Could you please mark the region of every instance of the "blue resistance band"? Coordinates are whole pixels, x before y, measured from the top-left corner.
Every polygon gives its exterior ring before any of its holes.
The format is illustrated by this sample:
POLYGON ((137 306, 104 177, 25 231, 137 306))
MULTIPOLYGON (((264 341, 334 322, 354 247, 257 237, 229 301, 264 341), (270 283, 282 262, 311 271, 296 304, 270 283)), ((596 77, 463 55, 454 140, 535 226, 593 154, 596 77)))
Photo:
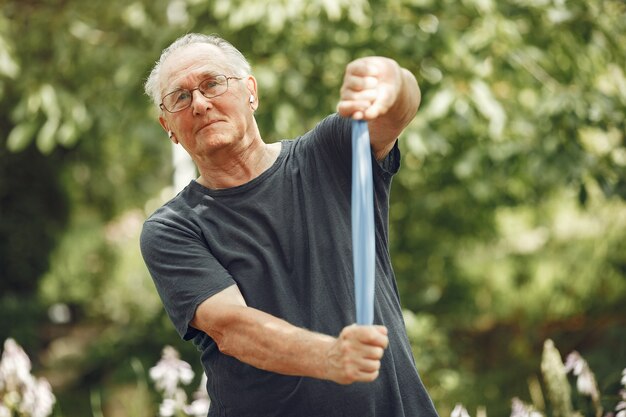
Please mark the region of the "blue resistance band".
POLYGON ((367 122, 360 120, 352 120, 352 127, 352 232, 354 274, 355 286, 356 318, 359 325, 373 325, 374 313, 375 237, 374 229, 372 165, 369 134, 367 122))

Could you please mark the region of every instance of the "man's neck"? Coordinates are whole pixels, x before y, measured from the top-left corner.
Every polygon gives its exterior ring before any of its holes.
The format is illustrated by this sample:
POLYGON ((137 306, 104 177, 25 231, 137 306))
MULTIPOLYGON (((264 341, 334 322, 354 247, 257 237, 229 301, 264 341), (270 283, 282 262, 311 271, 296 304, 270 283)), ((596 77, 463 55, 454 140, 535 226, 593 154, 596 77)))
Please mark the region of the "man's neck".
POLYGON ((250 143, 247 147, 233 151, 226 149, 216 152, 210 159, 210 161, 202 161, 197 164, 201 175, 196 181, 207 188, 216 189, 230 188, 242 185, 254 179, 271 167, 278 157, 281 147, 280 143, 267 144, 259 139, 250 143))

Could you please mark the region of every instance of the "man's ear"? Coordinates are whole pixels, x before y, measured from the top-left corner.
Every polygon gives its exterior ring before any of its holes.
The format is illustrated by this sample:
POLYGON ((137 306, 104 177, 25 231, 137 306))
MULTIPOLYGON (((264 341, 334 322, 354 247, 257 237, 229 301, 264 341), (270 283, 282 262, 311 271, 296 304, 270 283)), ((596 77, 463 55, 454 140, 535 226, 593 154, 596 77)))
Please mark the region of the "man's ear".
POLYGON ((246 85, 249 95, 249 99, 251 107, 255 110, 258 108, 259 99, 258 101, 257 83, 256 80, 253 75, 248 76, 248 77, 246 81, 246 85))
POLYGON ((163 128, 167 133, 169 138, 174 144, 178 144, 178 141, 173 133, 169 128, 167 122, 163 116, 159 116, 159 122, 163 128))

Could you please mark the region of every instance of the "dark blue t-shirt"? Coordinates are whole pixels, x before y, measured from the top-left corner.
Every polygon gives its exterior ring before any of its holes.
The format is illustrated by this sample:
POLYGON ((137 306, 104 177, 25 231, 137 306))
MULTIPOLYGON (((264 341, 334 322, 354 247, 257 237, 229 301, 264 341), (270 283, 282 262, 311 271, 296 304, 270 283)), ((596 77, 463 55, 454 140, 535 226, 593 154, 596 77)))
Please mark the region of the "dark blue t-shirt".
POLYGON ((336 337, 344 327, 355 322, 351 229, 351 121, 332 114, 311 131, 294 140, 281 142, 281 151, 275 163, 258 177, 241 186, 217 190, 208 189, 193 181, 172 200, 159 209, 145 222, 141 238, 142 253, 167 312, 181 337, 194 343, 201 352, 201 359, 208 378, 207 389, 212 402, 209 417, 341 417, 430 417, 437 415, 417 373, 403 321, 399 298, 388 250, 388 202, 392 176, 398 170, 400 155, 397 147, 380 163, 373 160, 376 254, 375 323, 388 327, 390 342, 382 360, 379 378, 371 383, 357 383, 346 386, 306 377, 287 376, 261 370, 221 353, 212 338, 189 325, 199 304, 209 297, 234 284, 238 286, 248 305, 283 319, 294 325, 336 337))

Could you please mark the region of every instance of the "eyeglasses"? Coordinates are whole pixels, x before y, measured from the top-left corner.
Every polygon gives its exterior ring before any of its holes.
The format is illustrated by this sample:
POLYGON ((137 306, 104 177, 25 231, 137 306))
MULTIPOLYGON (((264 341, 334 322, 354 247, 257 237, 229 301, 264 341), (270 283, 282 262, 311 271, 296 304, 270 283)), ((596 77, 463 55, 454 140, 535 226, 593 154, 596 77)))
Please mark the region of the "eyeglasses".
POLYGON ((162 102, 159 107, 171 113, 179 112, 191 106, 193 98, 193 91, 198 90, 205 98, 211 98, 219 96, 225 93, 228 89, 228 81, 231 79, 241 80, 243 78, 233 77, 228 77, 224 75, 217 75, 201 81, 197 87, 191 90, 185 89, 179 89, 167 94, 162 98, 162 102))

